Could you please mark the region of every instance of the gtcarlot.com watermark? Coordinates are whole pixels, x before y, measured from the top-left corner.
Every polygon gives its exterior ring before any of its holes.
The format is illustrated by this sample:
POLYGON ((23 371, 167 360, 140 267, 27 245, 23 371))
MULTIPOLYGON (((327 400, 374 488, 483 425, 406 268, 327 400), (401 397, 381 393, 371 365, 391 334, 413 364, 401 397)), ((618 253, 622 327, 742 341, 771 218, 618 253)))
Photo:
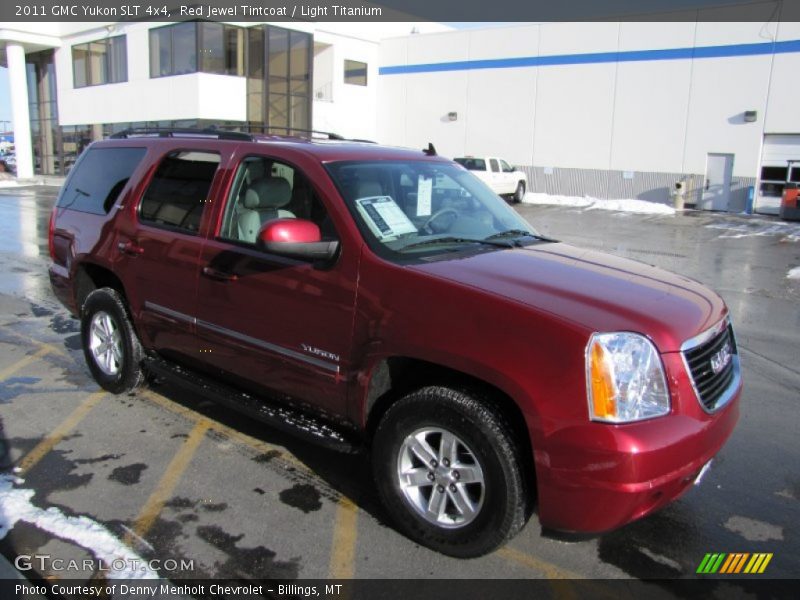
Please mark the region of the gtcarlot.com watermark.
POLYGON ((19 571, 25 571, 36 570, 42 572, 106 572, 127 573, 151 571, 156 572, 169 572, 194 571, 194 559, 159 559, 145 560, 137 558, 118 558, 109 562, 101 560, 87 558, 79 560, 71 559, 54 558, 48 554, 40 554, 30 555, 24 554, 16 557, 14 564, 19 571))

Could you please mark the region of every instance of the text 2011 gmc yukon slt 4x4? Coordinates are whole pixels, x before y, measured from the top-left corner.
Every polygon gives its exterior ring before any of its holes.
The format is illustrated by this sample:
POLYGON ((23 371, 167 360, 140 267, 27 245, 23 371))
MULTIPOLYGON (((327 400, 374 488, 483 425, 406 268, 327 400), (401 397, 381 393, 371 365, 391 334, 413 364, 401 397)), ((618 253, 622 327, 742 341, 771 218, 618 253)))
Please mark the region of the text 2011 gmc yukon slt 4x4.
POLYGON ((489 552, 518 532, 536 503, 543 527, 582 533, 613 529, 656 510, 682 494, 725 443, 737 420, 741 381, 738 354, 726 306, 716 294, 695 281, 645 265, 572 247, 542 236, 465 168, 432 154, 365 144, 237 134, 181 135, 174 133, 155 136, 127 134, 90 145, 69 175, 51 217, 51 282, 57 296, 80 319, 85 358, 100 386, 118 394, 142 384, 146 373, 177 378, 235 409, 335 448, 370 448, 379 493, 398 528, 414 540, 448 554, 467 557, 489 552))

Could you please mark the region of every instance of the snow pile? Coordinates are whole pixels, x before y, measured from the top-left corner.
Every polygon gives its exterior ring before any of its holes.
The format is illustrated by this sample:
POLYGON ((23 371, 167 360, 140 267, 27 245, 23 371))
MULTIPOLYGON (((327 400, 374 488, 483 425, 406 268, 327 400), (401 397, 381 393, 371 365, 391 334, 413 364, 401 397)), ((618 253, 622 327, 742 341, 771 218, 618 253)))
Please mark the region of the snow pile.
POLYGON ((18 187, 19 185, 17 181, 15 180, 0 180, 0 188, 5 188, 18 187))
POLYGON ((673 207, 663 204, 636 199, 600 199, 587 196, 581 197, 552 195, 532 192, 525 195, 523 202, 530 204, 538 204, 555 205, 569 207, 584 208, 590 210, 604 210, 642 214, 674 215, 676 211, 673 207))
POLYGON ((158 574, 149 568, 147 562, 131 550, 103 526, 95 521, 84 516, 70 518, 53 506, 46 510, 35 506, 30 502, 35 490, 15 488, 14 484, 22 484, 22 480, 4 473, 0 478, 0 539, 4 538, 18 521, 24 521, 59 538, 76 543, 90 552, 102 563, 106 577, 110 579, 158 579, 158 574))
POLYGON ((793 268, 787 273, 787 278, 792 279, 800 279, 800 266, 798 267, 793 268))

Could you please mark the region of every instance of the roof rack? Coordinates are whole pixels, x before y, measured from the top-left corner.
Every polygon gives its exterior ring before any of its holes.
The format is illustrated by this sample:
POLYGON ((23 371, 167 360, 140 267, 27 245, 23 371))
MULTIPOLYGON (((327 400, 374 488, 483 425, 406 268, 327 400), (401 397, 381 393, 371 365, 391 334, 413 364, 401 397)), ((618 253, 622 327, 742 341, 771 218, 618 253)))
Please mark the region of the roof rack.
POLYGON ((214 127, 202 128, 150 128, 146 127, 125 129, 111 135, 110 139, 124 139, 134 137, 206 137, 224 140, 257 141, 256 135, 286 135, 291 136, 295 133, 314 134, 326 137, 330 140, 341 141, 349 141, 365 143, 376 143, 370 140, 356 139, 349 140, 337 133, 317 130, 263 126, 244 125, 246 129, 251 130, 256 129, 261 131, 257 133, 227 130, 214 127), (269 130, 281 130, 289 133, 278 133, 269 130))
POLYGON ((228 131, 211 128, 200 129, 198 128, 148 128, 129 128, 113 134, 109 137, 112 139, 122 139, 134 137, 208 137, 225 140, 233 140, 254 141, 254 137, 251 134, 237 131, 228 131))
POLYGON ((295 133, 315 134, 326 137, 330 140, 343 141, 347 139, 337 133, 311 129, 301 129, 297 128, 263 125, 247 125, 246 128, 250 130, 258 130, 265 135, 291 136, 295 133), (278 133, 274 130, 288 132, 286 133, 278 133))

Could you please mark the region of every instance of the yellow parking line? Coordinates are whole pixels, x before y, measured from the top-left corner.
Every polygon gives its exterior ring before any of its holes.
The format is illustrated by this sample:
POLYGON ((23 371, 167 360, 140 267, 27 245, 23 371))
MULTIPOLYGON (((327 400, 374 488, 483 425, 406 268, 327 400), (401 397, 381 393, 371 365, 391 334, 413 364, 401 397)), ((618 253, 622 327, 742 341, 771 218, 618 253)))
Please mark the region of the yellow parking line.
POLYGON ((52 352, 52 347, 43 344, 36 352, 23 358, 22 359, 0 371, 0 381, 4 380, 16 372, 49 353, 52 352))
POLYGON ((76 427, 106 394, 105 390, 91 394, 60 424, 56 428, 17 463, 18 472, 23 475, 34 466, 58 444, 70 431, 76 427))
MULTIPOLYGON (((144 537, 162 511, 165 503, 171 496, 181 477, 185 471, 210 426, 210 422, 206 419, 199 419, 186 440, 171 461, 158 484, 139 513, 132 527, 133 533, 140 537, 144 537)), ((133 540, 133 535, 127 534, 124 542, 130 544, 133 540)))
POLYGON ((346 497, 342 497, 337 504, 333 535, 328 578, 333 579, 353 579, 355 572, 355 552, 356 546, 358 507, 346 497))

